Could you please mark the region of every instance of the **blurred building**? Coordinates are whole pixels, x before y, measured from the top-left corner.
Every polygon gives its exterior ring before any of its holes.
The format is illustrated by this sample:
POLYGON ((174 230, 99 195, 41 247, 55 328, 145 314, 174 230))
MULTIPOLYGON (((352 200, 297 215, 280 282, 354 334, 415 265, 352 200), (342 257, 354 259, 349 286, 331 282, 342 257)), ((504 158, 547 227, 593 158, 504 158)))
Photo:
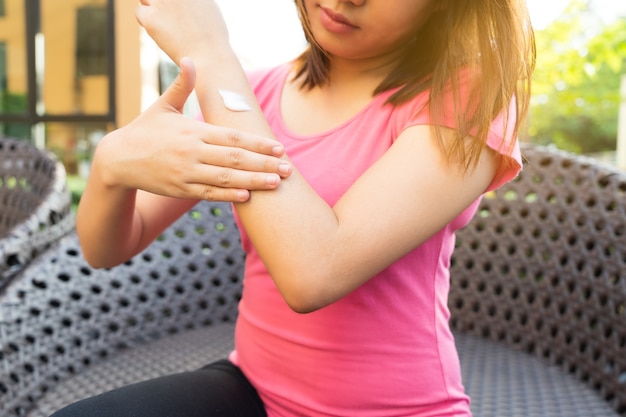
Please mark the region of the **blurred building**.
MULTIPOLYGON (((55 152, 64 163, 69 173, 86 175, 95 144, 105 133, 128 123, 157 98, 159 94, 176 76, 178 68, 164 56, 141 29, 135 18, 136 0, 0 0, 0 135, 23 138, 55 152)), ((293 1, 279 0, 217 0, 229 26, 231 43, 246 69, 275 64, 299 55, 305 43, 293 1), (261 17, 270 14, 272 25, 261 17)), ((197 103, 191 99, 186 107, 187 114, 195 113, 198 109, 197 103)))
POLYGON ((52 150, 62 159, 70 173, 78 173, 83 162, 88 162, 94 144, 107 132, 132 120, 140 112, 143 85, 145 81, 142 77, 140 28, 134 17, 134 10, 138 2, 134 0, 0 0, 0 135, 20 137, 52 150))

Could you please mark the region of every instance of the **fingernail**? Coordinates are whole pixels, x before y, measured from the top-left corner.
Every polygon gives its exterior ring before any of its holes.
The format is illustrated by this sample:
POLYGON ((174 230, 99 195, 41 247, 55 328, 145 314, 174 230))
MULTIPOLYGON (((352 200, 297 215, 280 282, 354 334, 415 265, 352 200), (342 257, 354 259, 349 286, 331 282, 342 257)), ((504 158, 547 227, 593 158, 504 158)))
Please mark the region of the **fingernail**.
POLYGON ((266 178, 266 183, 269 185, 277 185, 280 181, 280 177, 276 175, 267 175, 266 178))
POLYGON ((284 152, 284 149, 282 145, 277 145, 273 147, 272 150, 273 153, 278 156, 282 156, 284 152))
POLYGON ((236 193, 237 200, 241 202, 247 201, 249 199, 250 193, 248 190, 238 190, 236 193))
POLYGON ((286 163, 281 163, 278 167, 278 171, 282 174, 289 174, 291 170, 291 165, 286 163))

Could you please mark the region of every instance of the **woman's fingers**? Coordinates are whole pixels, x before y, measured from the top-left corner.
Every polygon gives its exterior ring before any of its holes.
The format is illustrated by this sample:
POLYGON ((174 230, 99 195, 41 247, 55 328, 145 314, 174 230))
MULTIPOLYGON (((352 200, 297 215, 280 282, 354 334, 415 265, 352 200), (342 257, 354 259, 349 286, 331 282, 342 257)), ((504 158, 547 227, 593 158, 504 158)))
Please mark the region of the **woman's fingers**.
POLYGON ((242 173, 250 174, 254 173, 259 177, 270 174, 276 174, 284 178, 288 177, 292 171, 292 166, 288 161, 269 155, 262 154, 244 149, 219 146, 206 146, 198 156, 199 162, 204 165, 211 166, 218 168, 226 168, 230 171, 242 171, 242 173))
POLYGON ((203 184, 191 184, 189 193, 193 195, 193 199, 238 203, 242 203, 248 201, 251 194, 249 190, 232 188, 225 188, 203 184))
POLYGON ((194 169, 189 172, 189 177, 184 180, 188 184, 198 184, 204 186, 212 186, 224 188, 255 190, 270 190, 275 189, 280 185, 281 179, 280 175, 276 173, 250 171, 235 169, 228 167, 222 167, 210 164, 198 164, 194 169))
POLYGON ((170 107, 181 113, 182 113, 184 106, 193 90, 195 86, 196 74, 195 65, 191 59, 185 57, 181 59, 180 66, 180 72, 173 82, 159 98, 156 103, 157 106, 170 107))
POLYGON ((235 129, 225 128, 209 124, 205 124, 206 132, 203 139, 206 143, 220 146, 245 149, 253 152, 280 157, 284 154, 284 146, 275 140, 243 132, 235 129))
POLYGON ((275 174, 261 174, 216 167, 206 165, 204 172, 198 172, 194 176, 199 182, 190 182, 179 192, 171 192, 166 194, 183 198, 199 199, 213 201, 244 202, 250 198, 250 192, 260 190, 272 190, 277 188, 281 180, 279 176, 275 174))
POLYGON ((261 173, 275 173, 283 177, 289 176, 292 171, 291 165, 288 161, 280 158, 284 155, 284 147, 274 140, 245 133, 230 129, 222 128, 210 125, 206 125, 209 133, 203 139, 205 146, 199 147, 197 156, 199 161, 204 164, 230 168, 235 170, 250 171, 261 173))

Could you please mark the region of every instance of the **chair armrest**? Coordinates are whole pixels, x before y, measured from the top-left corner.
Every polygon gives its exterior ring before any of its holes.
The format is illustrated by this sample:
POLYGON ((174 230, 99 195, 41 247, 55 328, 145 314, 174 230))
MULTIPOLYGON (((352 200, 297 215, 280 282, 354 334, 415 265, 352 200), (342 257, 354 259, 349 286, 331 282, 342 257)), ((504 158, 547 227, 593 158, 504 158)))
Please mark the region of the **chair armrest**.
POLYGON ((50 153, 37 148, 29 142, 6 138, 0 138, 0 291, 9 283, 12 278, 40 253, 74 228, 74 218, 71 206, 71 196, 66 184, 66 173, 62 164, 50 153))

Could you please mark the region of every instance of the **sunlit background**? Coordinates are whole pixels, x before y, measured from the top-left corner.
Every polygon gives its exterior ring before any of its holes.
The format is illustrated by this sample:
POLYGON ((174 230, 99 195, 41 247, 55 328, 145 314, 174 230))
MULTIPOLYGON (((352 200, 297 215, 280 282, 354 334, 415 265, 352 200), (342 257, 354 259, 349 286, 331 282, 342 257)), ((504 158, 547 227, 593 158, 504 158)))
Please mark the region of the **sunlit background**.
MULTIPOLYGON (((542 29, 559 17, 570 3, 570 0, 527 0, 528 7, 530 12, 533 23, 536 29, 542 29)), ((618 0, 594 0, 593 6, 604 22, 609 22, 620 17, 624 18, 626 14, 626 2, 618 0)))
MULTIPOLYGON (((304 44, 301 28, 294 5, 293 0, 217 0, 229 28, 233 47, 237 49, 246 65, 250 67, 271 65, 281 62, 294 56, 301 50, 304 44)), ((539 30, 543 29, 559 17, 570 3, 570 0, 527 0, 528 6, 535 29, 539 30)), ((593 6, 604 23, 626 16, 626 0, 593 0, 593 6)))

